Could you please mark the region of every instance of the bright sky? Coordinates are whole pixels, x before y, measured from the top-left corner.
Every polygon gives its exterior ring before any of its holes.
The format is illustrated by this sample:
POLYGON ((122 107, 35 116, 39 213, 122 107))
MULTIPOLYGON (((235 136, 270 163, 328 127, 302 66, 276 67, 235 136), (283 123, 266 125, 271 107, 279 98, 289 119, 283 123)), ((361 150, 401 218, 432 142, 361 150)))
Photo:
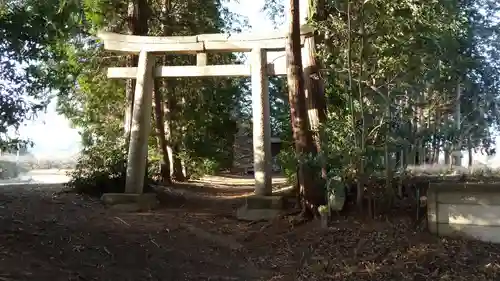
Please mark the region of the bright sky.
MULTIPOLYGON (((62 116, 58 115, 55 110, 55 101, 49 105, 46 113, 40 114, 36 121, 29 122, 19 130, 20 136, 29 138, 35 143, 35 147, 30 151, 38 157, 43 158, 49 157, 54 158, 63 158, 74 154, 78 152, 80 145, 80 137, 77 130, 71 128, 69 121, 62 116)), ((248 18, 251 26, 251 31, 258 33, 272 30, 272 23, 261 10, 266 0, 230 0, 227 7, 232 11, 248 18)), ((306 0, 301 0, 301 18, 305 17, 306 0)), ((500 165, 500 154, 487 162, 500 165)), ((486 162, 486 156, 478 155, 473 158, 482 162, 486 162)), ((497 151, 500 151, 500 138, 497 138, 497 151)), ((464 153, 463 163, 467 163, 467 153, 464 153)), ((285 11, 287 11, 289 1, 285 1, 285 11)))

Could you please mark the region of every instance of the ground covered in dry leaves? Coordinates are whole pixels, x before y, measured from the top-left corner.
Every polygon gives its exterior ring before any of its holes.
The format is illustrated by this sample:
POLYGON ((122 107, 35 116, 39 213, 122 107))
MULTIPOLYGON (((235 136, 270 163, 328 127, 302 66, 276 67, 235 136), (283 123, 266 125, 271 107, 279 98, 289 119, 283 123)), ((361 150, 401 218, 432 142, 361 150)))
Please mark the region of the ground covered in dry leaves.
MULTIPOLYGON (((164 202, 167 206, 150 213, 118 213, 104 208, 99 201, 72 194, 60 194, 57 187, 36 186, 0 187, 0 281, 29 280, 121 280, 356 280, 500 280, 500 245, 455 240, 441 239, 417 230, 410 219, 384 219, 361 223, 339 217, 329 230, 321 229, 315 222, 296 226, 285 217, 271 223, 261 222, 257 223, 239 222, 234 217, 234 209, 242 204, 239 196, 250 190, 215 184, 215 188, 205 188, 197 200, 192 199, 164 202)), ((197 186, 191 190, 201 190, 197 186)))

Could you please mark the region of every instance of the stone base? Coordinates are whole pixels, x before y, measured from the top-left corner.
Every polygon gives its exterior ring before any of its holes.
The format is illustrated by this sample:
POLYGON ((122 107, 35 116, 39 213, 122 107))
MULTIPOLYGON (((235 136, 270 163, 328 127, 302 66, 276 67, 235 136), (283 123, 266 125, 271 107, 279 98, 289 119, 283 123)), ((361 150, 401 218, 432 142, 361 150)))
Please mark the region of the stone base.
POLYGON ((248 209, 275 209, 280 210, 284 208, 284 197, 280 196, 270 196, 252 195, 254 196, 249 196, 246 200, 246 206, 248 206, 248 209))
POLYGON ((120 193, 106 193, 102 195, 101 199, 106 206, 110 207, 110 209, 127 212, 148 211, 156 208, 160 204, 155 193, 136 194, 120 193))
POLYGON ((280 196, 261 196, 255 195, 247 198, 246 204, 238 209, 236 213, 236 217, 241 220, 250 221, 271 220, 279 216, 284 206, 284 198, 280 196))

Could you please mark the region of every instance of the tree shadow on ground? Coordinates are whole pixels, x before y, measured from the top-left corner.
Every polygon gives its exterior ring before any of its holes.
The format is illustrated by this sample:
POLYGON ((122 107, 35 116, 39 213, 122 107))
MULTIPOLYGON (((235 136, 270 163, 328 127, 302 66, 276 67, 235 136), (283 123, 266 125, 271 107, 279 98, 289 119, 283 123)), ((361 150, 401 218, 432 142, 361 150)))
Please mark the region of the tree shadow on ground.
POLYGON ((329 229, 321 229, 316 221, 296 227, 285 218, 269 222, 252 223, 239 221, 234 218, 234 206, 219 204, 209 206, 192 204, 188 200, 184 206, 162 208, 153 212, 135 213, 120 213, 105 209, 98 200, 74 194, 61 194, 54 188, 0 188, 0 259, 2 280, 135 280, 349 280, 500 280, 500 246, 481 242, 439 238, 416 228, 412 220, 402 217, 381 218, 374 220, 364 220, 353 215, 335 216, 329 229), (201 237, 192 228, 242 245, 241 249, 235 250, 201 237))
POLYGON ((259 280, 264 273, 252 267, 241 254, 212 244, 186 231, 184 220, 173 213, 162 212, 138 214, 116 213, 105 209, 98 200, 72 194, 58 194, 52 190, 28 189, 19 188, 15 191, 1 192, 0 199, 2 203, 0 210, 0 234, 2 241, 0 248, 2 269, 0 273, 1 280, 259 280))

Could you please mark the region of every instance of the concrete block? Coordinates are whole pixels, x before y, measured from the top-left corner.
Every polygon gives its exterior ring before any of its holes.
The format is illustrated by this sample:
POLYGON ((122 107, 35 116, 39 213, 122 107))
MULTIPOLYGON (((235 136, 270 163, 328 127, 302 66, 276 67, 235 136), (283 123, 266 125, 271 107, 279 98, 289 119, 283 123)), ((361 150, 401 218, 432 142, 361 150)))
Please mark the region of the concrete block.
POLYGON ((268 196, 252 195, 254 196, 249 196, 246 200, 246 207, 249 209, 267 209, 280 210, 284 208, 284 197, 282 196, 268 196))
POLYGON ((246 205, 239 208, 236 213, 236 217, 240 220, 249 221, 259 221, 263 220, 267 221, 272 220, 278 217, 280 213, 280 210, 274 209, 249 209, 246 205))
POLYGON ((146 211, 154 209, 159 205, 159 201, 155 193, 136 194, 118 193, 107 193, 102 195, 101 199, 105 205, 111 206, 112 209, 131 212, 136 211, 146 211))
POLYGON ((137 198, 141 195, 140 194, 136 194, 118 193, 105 193, 101 196, 101 200, 104 204, 108 205, 123 204, 136 202, 137 198))

